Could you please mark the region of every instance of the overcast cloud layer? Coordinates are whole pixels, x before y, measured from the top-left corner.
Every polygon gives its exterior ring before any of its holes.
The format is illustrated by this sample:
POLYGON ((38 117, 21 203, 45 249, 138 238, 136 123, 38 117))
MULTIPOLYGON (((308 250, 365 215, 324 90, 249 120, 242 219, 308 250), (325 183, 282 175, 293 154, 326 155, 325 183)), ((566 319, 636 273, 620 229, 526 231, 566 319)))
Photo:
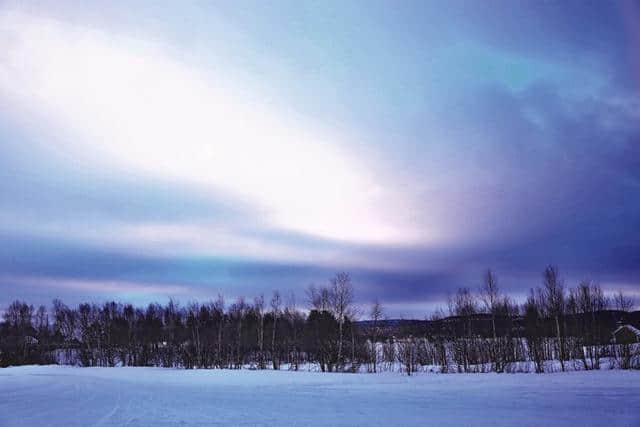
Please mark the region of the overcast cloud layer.
POLYGON ((182 301, 293 290, 302 305, 308 283, 324 284, 335 271, 351 271, 361 304, 379 296, 391 315, 423 316, 459 286, 477 287, 487 266, 497 271, 502 288, 519 298, 540 282, 540 270, 552 262, 571 286, 581 279, 595 279, 607 289, 640 293, 640 26, 639 1, 605 2, 446 2, 368 2, 221 2, 170 2, 85 4, 81 2, 4 2, 0 13, 0 306, 17 297, 42 304, 57 296, 69 301, 117 299, 142 303, 174 297, 182 301))

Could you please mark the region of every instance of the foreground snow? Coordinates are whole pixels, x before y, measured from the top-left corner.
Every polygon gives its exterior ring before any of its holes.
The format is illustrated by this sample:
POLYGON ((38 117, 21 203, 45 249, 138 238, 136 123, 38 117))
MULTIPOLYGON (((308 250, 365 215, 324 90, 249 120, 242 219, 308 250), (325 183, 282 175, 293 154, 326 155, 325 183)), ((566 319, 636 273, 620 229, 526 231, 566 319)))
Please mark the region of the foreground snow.
POLYGON ((325 374, 312 372, 201 370, 192 371, 151 368, 82 368, 59 366, 30 366, 0 369, 0 427, 61 426, 171 426, 175 425, 274 426, 447 426, 640 426, 640 372, 618 371, 578 372, 547 375, 521 374, 467 374, 461 375, 425 374, 409 377, 392 374, 325 374))

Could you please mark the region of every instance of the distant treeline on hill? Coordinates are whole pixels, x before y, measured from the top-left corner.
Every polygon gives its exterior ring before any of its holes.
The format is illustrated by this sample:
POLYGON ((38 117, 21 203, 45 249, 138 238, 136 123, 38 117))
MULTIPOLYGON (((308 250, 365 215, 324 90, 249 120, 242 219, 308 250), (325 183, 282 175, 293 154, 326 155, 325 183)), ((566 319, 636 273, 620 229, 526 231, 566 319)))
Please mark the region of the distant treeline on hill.
MULTIPOLYGON (((490 313, 477 313, 469 316, 449 316, 439 319, 424 320, 412 319, 384 319, 376 323, 369 320, 356 321, 356 326, 364 331, 376 325, 380 330, 381 337, 385 339, 410 336, 417 337, 424 336, 431 338, 442 336, 449 337, 463 334, 470 321, 473 334, 485 337, 492 337, 493 322, 496 321, 496 334, 503 337, 509 332, 515 336, 523 336, 525 331, 525 317, 517 314, 512 317, 498 316, 493 317, 490 313), (506 330, 511 327, 511 331, 506 330)), ((600 324, 604 333, 611 338, 614 331, 622 325, 630 324, 640 330, 640 311, 626 311, 610 309, 593 312, 593 314, 587 313, 566 314, 568 325, 582 325, 592 320, 600 324), (593 319, 585 318, 593 315, 593 319)), ((553 336, 553 319, 546 319, 545 329, 548 336, 553 336)), ((578 331, 572 331, 569 335, 576 336, 578 331)))
POLYGON ((153 304, 143 307, 111 302, 101 304, 83 303, 74 309, 55 299, 51 309, 41 306, 36 309, 25 302, 15 301, 6 310, 0 328, 0 366, 48 363, 64 363, 85 366, 152 366, 192 368, 261 369, 297 369, 313 366, 324 372, 354 372, 398 369, 408 374, 426 369, 442 372, 504 372, 527 371, 543 372, 558 369, 599 369, 603 366, 627 369, 640 367, 640 312, 632 312, 632 301, 621 293, 612 298, 606 297, 599 286, 586 282, 566 290, 554 267, 548 267, 543 273, 543 286, 532 290, 526 302, 520 306, 498 290, 496 277, 489 269, 484 277, 484 283, 477 295, 464 287, 449 299, 447 313, 440 309, 427 320, 386 320, 382 306, 376 301, 365 314, 354 306, 354 290, 349 273, 338 273, 323 287, 308 287, 304 309, 297 307, 293 295, 283 299, 277 291, 268 301, 262 295, 249 301, 242 297, 227 305, 222 297, 211 303, 193 302, 181 307, 171 299, 166 305, 153 304), (359 315, 370 319, 358 322, 359 315))

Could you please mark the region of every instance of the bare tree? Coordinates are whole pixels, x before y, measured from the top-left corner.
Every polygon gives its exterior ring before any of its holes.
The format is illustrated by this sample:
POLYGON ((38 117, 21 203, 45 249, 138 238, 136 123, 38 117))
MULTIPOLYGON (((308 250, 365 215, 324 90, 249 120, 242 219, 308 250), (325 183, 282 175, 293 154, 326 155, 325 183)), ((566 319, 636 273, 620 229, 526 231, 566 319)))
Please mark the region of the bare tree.
POLYGON ((202 356, 202 348, 200 336, 201 329, 200 318, 200 304, 196 302, 191 302, 187 307, 187 324, 190 328, 192 337, 192 342, 194 347, 195 363, 196 367, 201 367, 203 363, 202 356))
POLYGON ((380 324, 383 319, 384 313, 383 308, 378 300, 376 299, 373 304, 370 311, 370 318, 372 323, 370 330, 370 355, 371 361, 373 368, 373 372, 376 373, 377 371, 378 353, 378 341, 380 334, 380 324))
POLYGON ((492 332, 494 340, 496 339, 496 327, 495 316, 500 299, 498 286, 497 282, 497 278, 490 268, 485 272, 484 282, 480 292, 483 303, 486 311, 491 314, 492 326, 492 332))
POLYGON ((325 311, 329 311, 331 308, 331 297, 329 288, 323 287, 317 288, 314 284, 310 284, 306 292, 308 301, 309 307, 319 312, 325 311))
POLYGON ((287 318, 290 325, 291 337, 291 352, 292 360, 291 360, 293 369, 297 371, 299 368, 300 344, 300 322, 301 324, 300 314, 297 309, 295 295, 293 291, 290 292, 286 302, 285 313, 285 317, 287 318))
POLYGON ((280 294, 277 290, 273 292, 273 296, 270 303, 273 317, 272 340, 271 351, 272 349, 272 362, 274 370, 278 370, 280 366, 278 354, 276 346, 276 342, 277 320, 280 315, 281 307, 281 303, 282 303, 280 294))
POLYGON ((349 322, 349 330, 351 337, 351 363, 350 370, 356 373, 359 367, 359 363, 356 357, 356 330, 357 326, 356 325, 361 313, 358 307, 353 306, 351 309, 349 314, 347 318, 349 322))
MULTIPOLYGON (((619 367, 623 369, 629 369, 632 367, 633 351, 633 345, 629 342, 624 342, 622 343, 617 343, 614 347, 616 361, 619 367)), ((630 312, 634 306, 634 300, 631 298, 623 294, 622 290, 619 290, 617 294, 614 297, 614 303, 617 310, 625 312, 630 312)))
POLYGON ((471 292, 469 288, 460 288, 454 296, 452 303, 450 300, 449 304, 453 309, 454 315, 461 316, 470 316, 477 313, 478 309, 476 302, 476 300, 471 292))
POLYGON ((258 318, 258 322, 256 323, 257 329, 258 358, 258 369, 265 369, 264 354, 263 350, 264 334, 264 296, 262 294, 254 299, 254 307, 255 313, 258 318))
POLYGON ((49 325, 49 318, 45 306, 40 305, 37 310, 35 316, 35 327, 39 335, 44 333, 48 331, 49 325))
POLYGON ((616 309, 621 311, 628 312, 632 310, 634 306, 634 302, 633 298, 625 296, 621 289, 617 293, 614 298, 614 302, 616 309))
POLYGON ((544 365, 543 344, 544 334, 542 330, 543 318, 541 310, 541 304, 539 296, 532 288, 530 294, 524 306, 524 317, 525 333, 530 360, 534 362, 536 373, 544 373, 544 365))
POLYGON ((603 335, 596 314, 605 309, 608 305, 608 301, 604 294, 599 286, 588 281, 582 281, 577 289, 571 289, 567 305, 569 310, 574 316, 573 322, 575 327, 572 333, 573 339, 579 343, 575 357, 582 359, 585 370, 590 369, 600 369, 600 348, 603 335), (587 356, 590 363, 587 363, 587 356))
POLYGON ((218 321, 217 342, 217 346, 216 363, 220 369, 223 363, 222 350, 225 313, 225 304, 224 297, 219 294, 217 299, 214 303, 214 311, 218 321))
POLYGON ((397 351, 397 356, 399 360, 404 366, 406 372, 409 377, 412 373, 416 372, 417 359, 416 342, 412 335, 408 335, 407 337, 401 339, 396 342, 398 348, 397 351))
POLYGON ((351 283, 351 279, 348 273, 342 272, 337 274, 330 280, 330 300, 332 311, 338 322, 338 339, 337 360, 339 364, 342 364, 343 340, 343 330, 346 317, 352 314, 353 306, 353 287, 351 283))
POLYGON ((332 296, 329 288, 325 287, 316 288, 312 283, 307 290, 308 300, 310 311, 307 321, 312 338, 313 345, 312 350, 323 372, 327 371, 331 372, 337 363, 337 354, 338 322, 333 312, 332 301, 332 296))
POLYGON ((556 335, 558 354, 562 370, 565 371, 565 364, 566 354, 564 334, 561 328, 561 320, 563 320, 565 309, 564 286, 563 282, 558 276, 558 271, 556 267, 552 266, 548 266, 543 273, 544 295, 545 309, 548 316, 554 320, 555 324, 556 335))
POLYGON ((497 278, 490 268, 485 272, 483 285, 480 290, 480 295, 484 306, 484 310, 491 315, 492 337, 487 346, 492 363, 496 372, 503 372, 503 359, 500 351, 504 346, 498 338, 496 328, 496 317, 502 306, 497 282, 497 278))
POLYGON ((249 307, 246 305, 245 298, 241 296, 237 300, 230 308, 231 317, 235 319, 236 323, 237 344, 236 351, 237 349, 236 358, 236 369, 240 369, 243 365, 242 340, 242 330, 243 322, 247 313, 249 307))

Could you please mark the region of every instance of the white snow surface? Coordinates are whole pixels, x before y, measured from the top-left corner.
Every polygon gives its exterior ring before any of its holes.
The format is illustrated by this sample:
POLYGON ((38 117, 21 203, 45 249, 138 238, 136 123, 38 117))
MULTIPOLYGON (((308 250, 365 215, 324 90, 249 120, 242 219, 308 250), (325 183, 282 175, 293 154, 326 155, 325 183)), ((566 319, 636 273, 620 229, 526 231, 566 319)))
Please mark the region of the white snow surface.
POLYGON ((155 368, 83 368, 64 366, 27 366, 0 369, 0 427, 83 426, 373 426, 640 426, 640 372, 616 370, 543 374, 422 374, 410 377, 395 373, 367 374, 233 370, 186 370, 155 368))

